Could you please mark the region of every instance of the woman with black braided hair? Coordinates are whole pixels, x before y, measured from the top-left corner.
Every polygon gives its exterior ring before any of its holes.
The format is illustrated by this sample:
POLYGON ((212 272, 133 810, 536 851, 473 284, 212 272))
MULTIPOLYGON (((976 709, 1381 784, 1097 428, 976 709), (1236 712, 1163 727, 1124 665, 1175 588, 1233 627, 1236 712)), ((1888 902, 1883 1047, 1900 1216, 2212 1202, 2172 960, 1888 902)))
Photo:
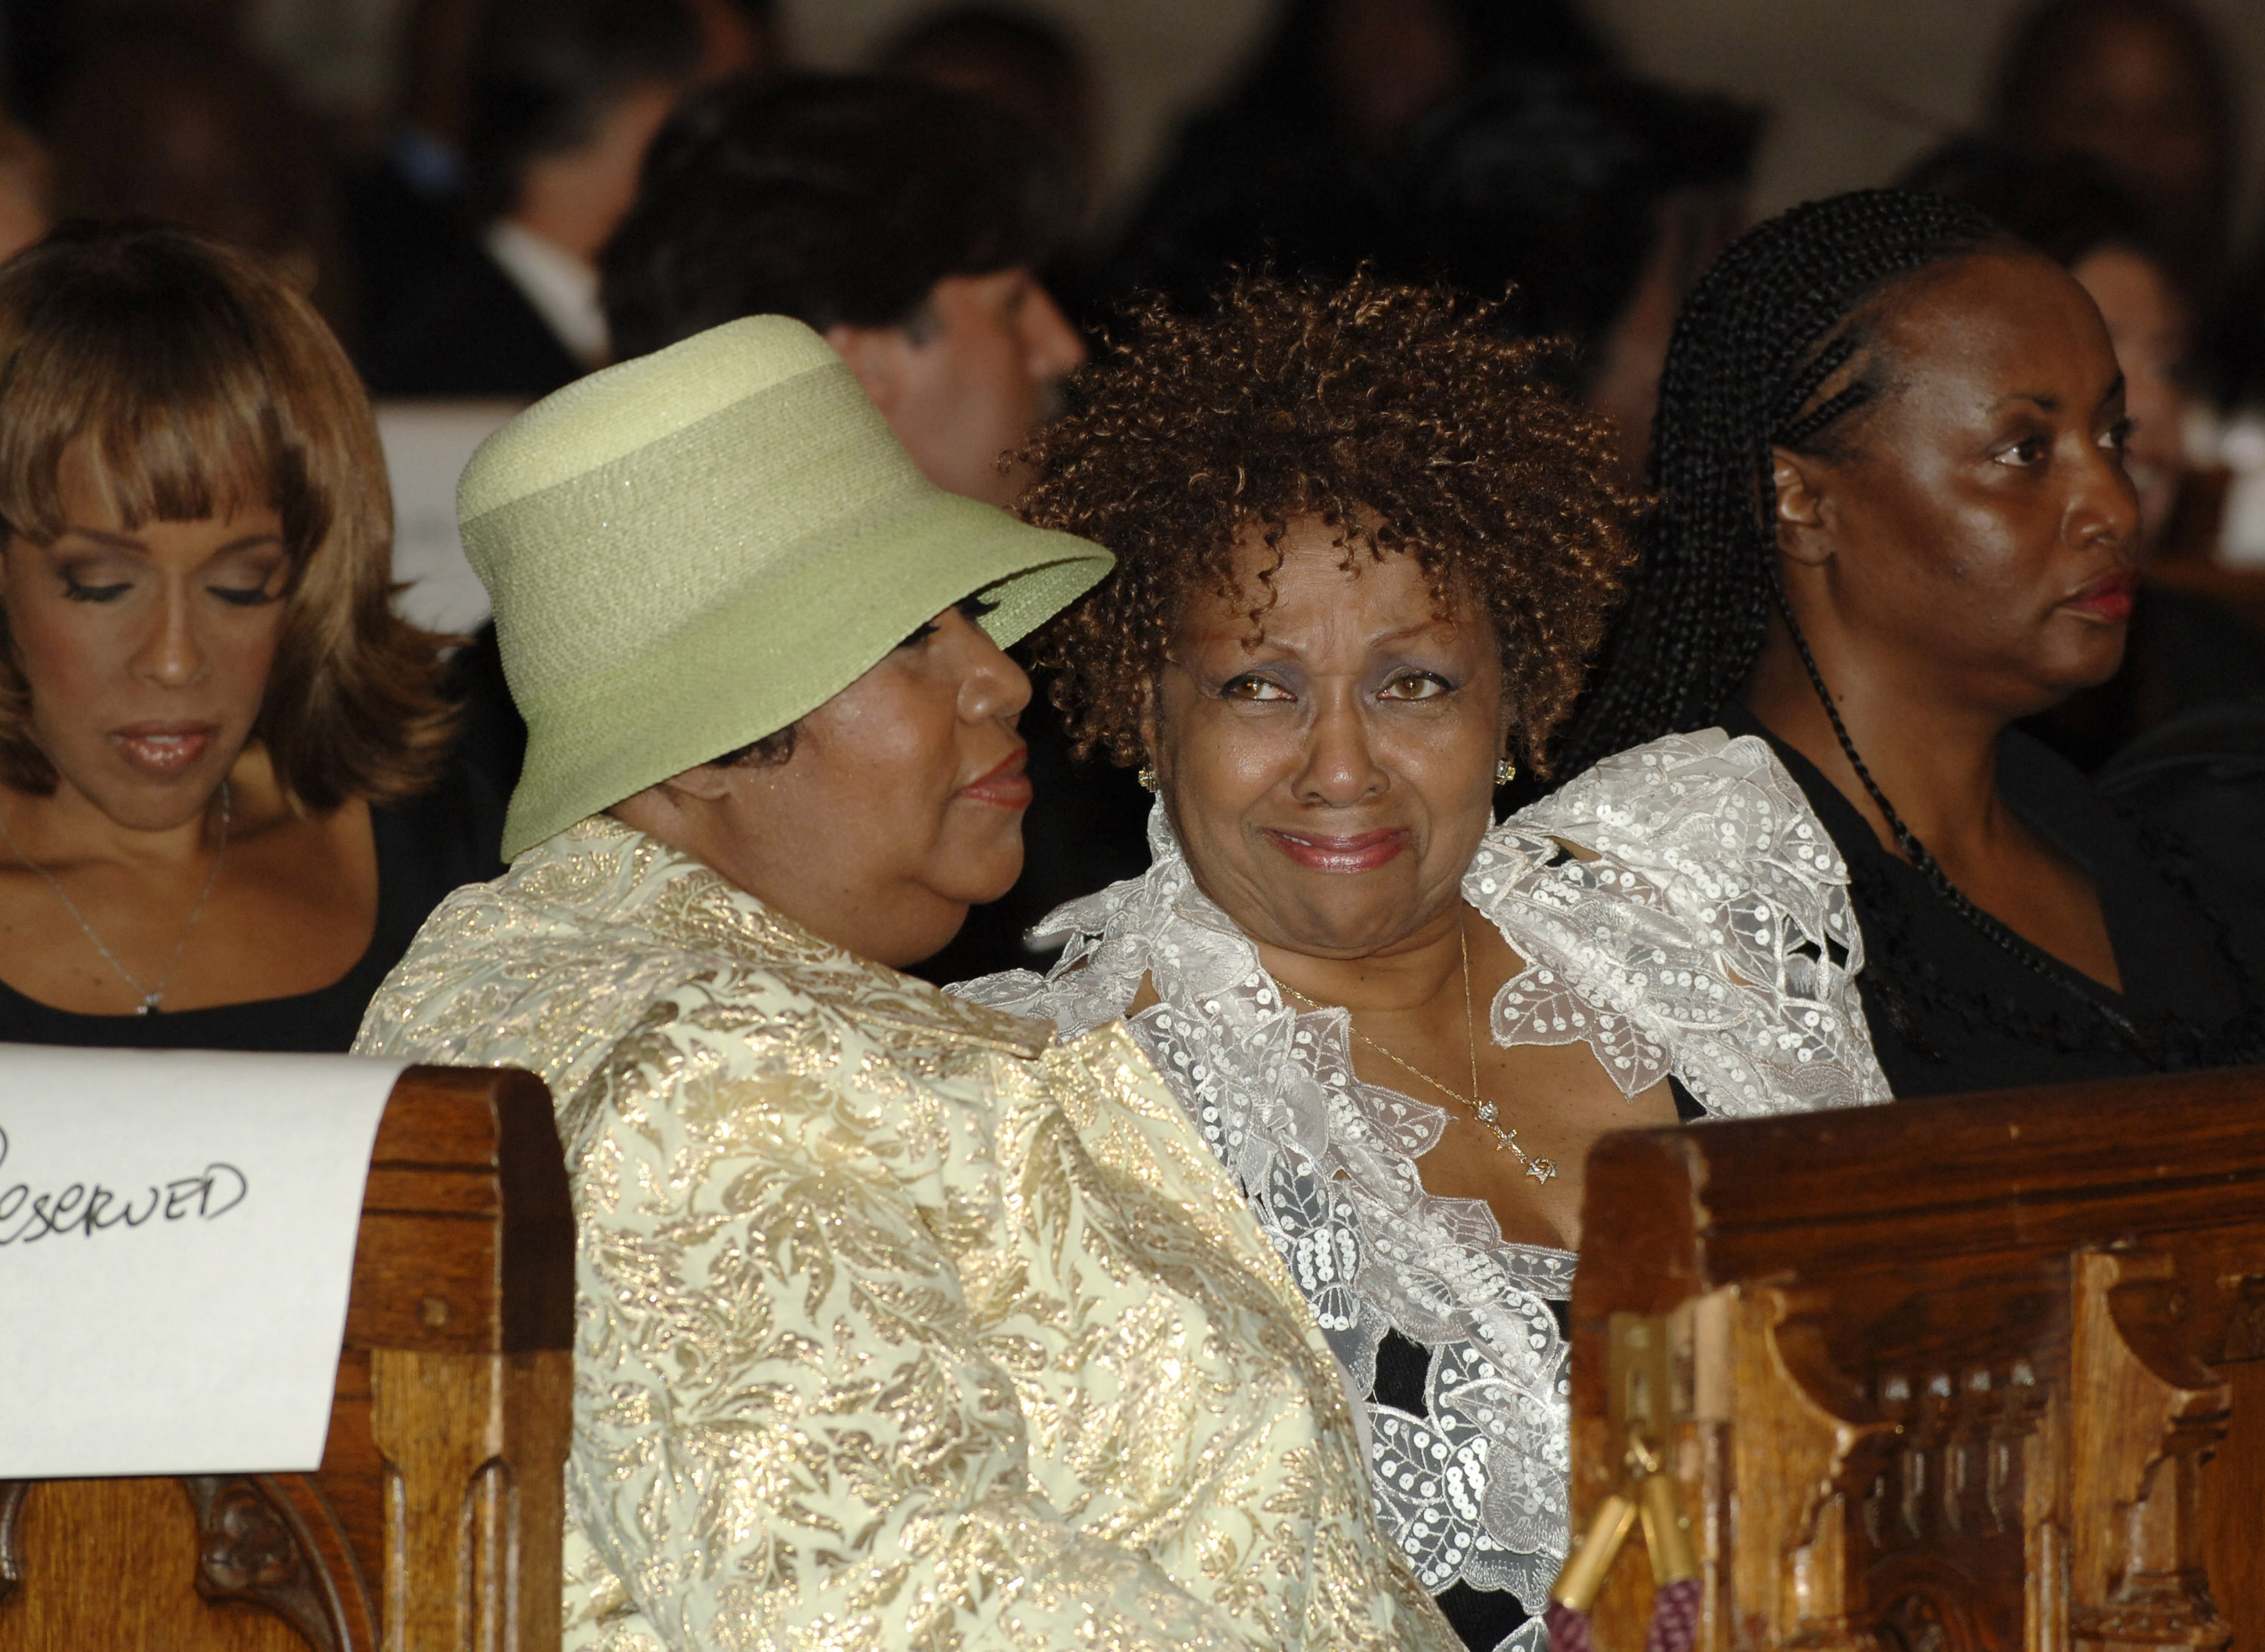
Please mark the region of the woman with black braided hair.
POLYGON ((1560 754, 1566 771, 1673 733, 1712 728, 1766 739, 1846 859, 1866 964, 1858 979, 1878 1058, 1898 1095, 1959 1091, 2255 1059, 2256 998, 2245 970, 2174 858, 2113 814, 2075 771, 2009 726, 2110 675, 2120 659, 2137 575, 2138 507, 2121 455, 2129 427, 2115 353, 2093 302, 2066 273, 1956 202, 1883 190, 1810 203, 1749 231, 1700 281, 1679 322, 1663 378, 1651 474, 1662 502, 1595 686, 1560 754))

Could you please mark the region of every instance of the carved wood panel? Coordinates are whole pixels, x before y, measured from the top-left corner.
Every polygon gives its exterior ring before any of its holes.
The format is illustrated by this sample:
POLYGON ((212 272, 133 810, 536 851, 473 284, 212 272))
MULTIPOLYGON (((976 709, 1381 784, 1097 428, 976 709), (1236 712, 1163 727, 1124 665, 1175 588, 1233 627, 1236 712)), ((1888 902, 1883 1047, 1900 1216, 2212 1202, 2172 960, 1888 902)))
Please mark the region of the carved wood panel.
MULTIPOLYGON (((2174 1259, 2160 1252, 2083 1252, 2069 1268, 2067 1369, 2043 1381, 2029 1359, 1932 1366, 1890 1362, 1861 1382, 1839 1367, 1819 1327, 1834 1305, 1827 1292, 1735 1291, 1663 1322, 1695 1365, 1722 1365, 1722 1377, 1698 1381, 1676 1463, 1687 1505, 1701 1512, 1713 1646, 1842 1652, 2053 1652, 2225 1647, 2233 1631, 2215 1604, 2205 1564, 2201 1477, 2230 1415, 2227 1386, 2192 1352, 2174 1259), (1728 1439, 1729 1473, 1708 1472, 1702 1440, 1728 1439), (1734 1401, 1734 1415, 1702 1415, 1708 1390, 1734 1401), (1713 1350, 1696 1325, 1710 1314, 1728 1327, 1713 1350), (1736 1486, 1770 1486, 1772 1497, 1736 1499, 1736 1486)), ((1628 1565, 1597 1607, 1599 1646, 1641 1645, 1651 1593, 1640 1565, 1628 1565)), ((1585 1461, 1603 1461, 1598 1421, 1577 1422, 1585 1461)), ((1602 1485, 1592 1473, 1577 1487, 1577 1508, 1591 1503, 1602 1485)))
POLYGON ((2109 1652, 2166 1646, 2216 1648, 2230 1642, 2232 1630, 2217 1612, 2203 1561, 2199 1496, 2201 1459, 2225 1437, 2230 1391, 2187 1347, 2180 1322, 2188 1306, 2167 1253, 2135 1250, 2085 1253, 2075 1258, 2073 1393, 2083 1396, 2085 1415, 2069 1433, 2072 1631, 2076 1640, 2109 1652))
MULTIPOLYGON (((257 1583, 232 1595, 216 1596, 205 1587, 208 1554, 225 1566, 240 1558, 279 1583, 292 1573, 302 1554, 298 1537, 256 1490, 222 1499, 215 1511, 244 1537, 202 1525, 196 1495, 179 1479, 48 1481, 15 1487, 4 1500, 12 1585, 0 1600, 0 1646, 33 1648, 148 1647, 171 1652, 306 1652, 311 1642, 257 1583)), ((361 1652, 341 1643, 334 1652, 361 1652)))
POLYGON ((317 1503, 314 1511, 330 1542, 319 1542, 303 1510, 293 1506, 280 1481, 297 1476, 195 1476, 182 1481, 198 1515, 198 1592, 210 1601, 242 1601, 270 1612, 289 1624, 315 1652, 360 1652, 375 1642, 368 1624, 350 1625, 348 1599, 361 1605, 361 1591, 350 1574, 341 1582, 338 1568, 346 1554, 346 1534, 317 1503))
POLYGON ((571 1356, 563 1350, 501 1357, 382 1350, 374 1356, 372 1434, 384 1461, 387 1573, 383 1584, 386 1652, 474 1652, 474 1648, 556 1647, 560 1635, 561 1598, 555 1569, 526 1564, 529 1547, 556 1555, 563 1541, 563 1482, 556 1466, 564 1459, 572 1386, 571 1356), (433 1426, 443 1416, 457 1420, 454 1430, 433 1426), (454 1590, 433 1587, 433 1580, 455 1578, 454 1590), (465 1419, 484 1419, 484 1428, 466 1428, 465 1419), (411 1577, 426 1580, 419 1590, 408 1588, 411 1577))
MULTIPOLYGON (((1701 1646, 1708 1652, 2126 1652, 2265 1645, 2265 1072, 2098 1088, 2096 1093, 1987 1097, 1609 1139, 1591 1161, 1589 1198, 1655 1213, 1639 1244, 1595 1221, 1605 1245, 1585 1249, 1574 1301, 1575 1530, 1609 1485, 1612 1389, 1595 1381, 1610 1322, 1652 1315, 1693 1372, 1671 1464, 1704 1538, 1701 1646)), ((1611 1652, 1642 1646, 1652 1589, 1641 1557, 1624 1562, 1596 1605, 1596 1645, 1611 1652)))

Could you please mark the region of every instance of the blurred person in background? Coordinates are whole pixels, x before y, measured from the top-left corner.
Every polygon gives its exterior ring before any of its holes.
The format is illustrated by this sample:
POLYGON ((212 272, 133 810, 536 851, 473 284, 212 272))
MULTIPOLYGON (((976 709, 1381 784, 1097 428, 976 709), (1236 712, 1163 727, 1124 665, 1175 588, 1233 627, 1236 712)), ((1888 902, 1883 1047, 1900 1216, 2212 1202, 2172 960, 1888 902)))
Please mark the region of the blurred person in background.
POLYGON ((1281 273, 1340 280, 1380 247, 1380 233, 1355 180, 1368 156, 1461 91, 1512 66, 1608 69, 1615 55, 1576 0, 1290 0, 1249 69, 1220 103, 1191 118, 1103 271, 1103 287, 1115 296, 1160 290, 1185 311, 1203 309, 1233 269, 1271 266, 1281 273))
POLYGON ((1021 491, 1022 476, 1002 462, 1045 415, 1060 380, 1085 359, 1084 346, 1035 273, 1067 235, 1075 193, 1059 160, 1029 129, 972 97, 877 76, 797 75, 767 83, 717 88, 689 105, 655 144, 634 208, 603 258, 604 309, 624 356, 645 353, 732 318, 766 313, 790 315, 819 331, 846 361, 926 475, 949 491, 1005 506, 1021 491))
POLYGON ((979 4, 948 7, 920 16, 888 43, 875 59, 876 70, 972 95, 1018 118, 1057 147, 1080 186, 1076 225, 1086 223, 1101 189, 1100 91, 1086 55, 1059 23, 1018 8, 979 4))
MULTIPOLYGON (((2184 445, 2191 324, 2183 295, 2157 253, 2151 220, 2088 157, 2072 155, 2037 163, 1987 140, 1956 140, 1915 165, 1904 186, 1965 201, 2068 270, 2097 305, 2124 376, 2125 405, 2131 425, 2124 447, 2125 469, 2138 492, 2142 559, 2157 557, 2177 523, 2187 465, 2184 445)), ((2079 691, 2022 726, 2089 773, 2140 733, 2190 706, 2228 700, 2265 690, 2265 641, 2221 605, 2196 593, 2149 582, 2135 593, 2123 665, 2108 682, 2079 691)))
POLYGON ((0 1042, 344 1051, 378 984, 444 894, 495 871, 501 808, 452 768, 437 644, 390 610, 390 511, 383 462, 366 397, 345 354, 307 301, 266 265, 186 231, 66 228, 0 273, 0 1042))
POLYGON ((1758 111, 1717 98, 1692 94, 1608 70, 1548 69, 1505 72, 1422 120, 1380 158, 1369 183, 1385 233, 1375 264, 1381 273, 1415 281, 1444 283, 1491 302, 1511 288, 1504 318, 1524 335, 1561 337, 1572 346, 1572 389, 1614 425, 1624 480, 1636 482, 1643 469, 1658 379, 1679 302, 1699 274, 1745 225, 1746 193, 1763 122, 1758 111))
POLYGON ((2220 295, 2228 247, 2229 214, 2240 137, 2224 46, 2203 16, 2183 0, 2039 0, 2014 23, 1992 74, 1988 109, 1990 135, 2036 159, 2072 153, 2089 156, 2147 214, 2164 266, 2189 300, 2206 314, 2220 295))
POLYGON ((53 162, 45 146, 24 127, 0 116, 0 263, 43 238, 53 227, 55 216, 55 180, 53 162))
MULTIPOLYGON (((379 155, 348 171, 344 180, 349 223, 371 331, 391 338, 397 327, 393 315, 402 297, 416 303, 437 266, 461 262, 482 228, 468 200, 464 144, 471 124, 475 66, 484 31, 484 0, 411 0, 401 31, 393 127, 379 155)), ((759 72, 776 64, 782 47, 773 0, 688 0, 700 40, 701 80, 759 72)))
POLYGON ((598 294, 597 256, 635 198, 639 168, 653 135, 703 70, 703 35, 688 0, 494 0, 485 18, 474 62, 463 153, 465 210, 478 233, 440 249, 411 289, 390 295, 369 335, 364 368, 379 395, 536 397, 613 359, 598 294))
POLYGON ((358 333, 358 295, 338 198, 319 135, 273 74, 219 31, 160 16, 120 25, 83 61, 56 92, 49 128, 58 212, 65 217, 163 222, 191 229, 261 256, 313 302, 337 334, 350 340, 358 333))
MULTIPOLYGON (((655 143, 636 206, 603 258, 606 313, 623 355, 644 354, 741 316, 780 313, 803 321, 827 338, 929 479, 954 492, 1005 506, 1022 491, 1023 473, 1002 462, 1051 411, 1060 380, 1085 359, 1085 347, 1037 274, 1064 244, 1074 222, 1076 193, 1061 156, 1023 124, 968 95, 881 76, 794 75, 763 84, 717 87, 689 102, 655 143)), ((1023 719, 1038 799, 1027 820, 1024 876, 1004 901, 979 910, 950 950, 921 968, 938 980, 1027 962, 1021 933, 1062 899, 1145 863, 1142 796, 1118 774, 1072 766, 1050 708, 1037 708, 1023 719)))

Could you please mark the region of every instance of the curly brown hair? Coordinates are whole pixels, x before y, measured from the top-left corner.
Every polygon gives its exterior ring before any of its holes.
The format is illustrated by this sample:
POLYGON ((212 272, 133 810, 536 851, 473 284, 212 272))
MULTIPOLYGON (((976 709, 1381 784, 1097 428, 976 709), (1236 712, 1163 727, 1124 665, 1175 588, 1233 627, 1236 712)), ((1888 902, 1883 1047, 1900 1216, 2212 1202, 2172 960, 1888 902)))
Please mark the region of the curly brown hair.
MULTIPOLYGON (((1244 276, 1200 319, 1151 302, 1132 310, 1125 333, 1074 381, 1074 410, 1044 430, 1024 452, 1038 477, 1019 503, 1029 521, 1096 540, 1118 557, 1116 571, 1033 639, 1033 664, 1048 673, 1080 756, 1102 748, 1119 765, 1142 761, 1141 722, 1185 604, 1205 587, 1234 600, 1237 536, 1257 523, 1276 560, 1256 576, 1269 588, 1290 520, 1315 516, 1343 535, 1348 567, 1358 551, 1414 553, 1443 613, 1465 593, 1490 617, 1499 641, 1514 744, 1534 769, 1546 774, 1548 738, 1570 711, 1632 557, 1631 523, 1640 502, 1617 483, 1609 428, 1554 386, 1550 368, 1559 346, 1499 336, 1497 310, 1438 290, 1385 284, 1365 273, 1334 289, 1244 276)), ((1266 588, 1249 609, 1255 632, 1273 596, 1266 588)))

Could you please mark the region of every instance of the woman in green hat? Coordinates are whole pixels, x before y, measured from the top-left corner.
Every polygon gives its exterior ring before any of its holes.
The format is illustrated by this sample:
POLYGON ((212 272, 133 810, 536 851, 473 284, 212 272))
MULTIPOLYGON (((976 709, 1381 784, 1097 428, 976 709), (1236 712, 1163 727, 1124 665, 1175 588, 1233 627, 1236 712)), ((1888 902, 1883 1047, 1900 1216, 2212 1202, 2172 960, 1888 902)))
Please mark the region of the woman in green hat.
POLYGON ((1210 1152, 1118 1022, 1066 1044, 1041 1026, 950 999, 896 972, 946 942, 971 904, 1003 894, 1019 870, 1023 673, 999 651, 1098 580, 1108 555, 927 484, 822 339, 794 322, 759 317, 594 375, 536 405, 481 449, 459 489, 464 543, 493 597, 505 669, 531 739, 506 831, 506 876, 459 891, 436 913, 372 1005, 358 1048, 372 1055, 531 1067, 556 1095, 579 1212, 579 1329, 567 1554, 567 1647, 1453 1648, 1453 1635, 1376 1526, 1353 1414, 1312 1315, 1210 1152))

